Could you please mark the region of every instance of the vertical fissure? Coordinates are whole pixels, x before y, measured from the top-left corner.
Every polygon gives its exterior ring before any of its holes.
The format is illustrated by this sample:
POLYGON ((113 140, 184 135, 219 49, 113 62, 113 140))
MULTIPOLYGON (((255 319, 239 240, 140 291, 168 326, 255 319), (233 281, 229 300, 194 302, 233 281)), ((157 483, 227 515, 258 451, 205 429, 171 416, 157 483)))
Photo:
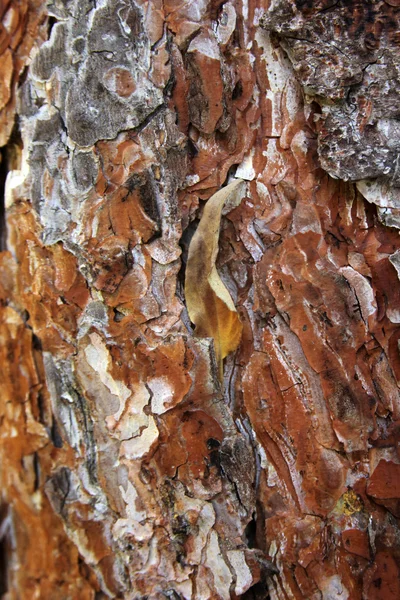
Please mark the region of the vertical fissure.
POLYGON ((6 181, 8 170, 7 151, 6 147, 0 148, 0 252, 7 250, 7 234, 6 225, 5 202, 5 189, 6 181))

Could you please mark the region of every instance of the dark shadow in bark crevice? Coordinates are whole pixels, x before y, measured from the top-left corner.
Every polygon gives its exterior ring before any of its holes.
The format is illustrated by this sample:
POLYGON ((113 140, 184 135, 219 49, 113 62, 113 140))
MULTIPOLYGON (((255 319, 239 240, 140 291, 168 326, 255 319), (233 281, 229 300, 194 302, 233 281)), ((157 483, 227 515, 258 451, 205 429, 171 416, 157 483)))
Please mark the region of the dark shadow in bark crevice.
POLYGON ((6 228, 5 209, 5 184, 8 171, 7 162, 7 152, 5 147, 0 150, 0 252, 7 250, 7 242, 6 244, 7 236, 6 228))
POLYGON ((0 505, 0 598, 9 591, 8 580, 8 567, 10 547, 9 532, 9 507, 5 504, 0 505))

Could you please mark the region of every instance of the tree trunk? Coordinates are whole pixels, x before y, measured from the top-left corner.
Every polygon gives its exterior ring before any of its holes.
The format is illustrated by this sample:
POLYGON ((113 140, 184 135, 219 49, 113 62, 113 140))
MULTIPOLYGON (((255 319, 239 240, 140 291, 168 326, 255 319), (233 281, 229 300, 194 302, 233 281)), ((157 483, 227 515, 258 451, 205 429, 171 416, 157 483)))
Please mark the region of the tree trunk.
POLYGON ((68 1, 4 0, 2 10, 0 108, 2 155, 0 182, 6 191, 0 294, 1 363, 0 437, 0 591, 5 599, 146 599, 396 600, 400 599, 400 327, 400 256, 398 233, 400 226, 398 1, 308 2, 289 0, 192 0, 72 0, 68 1), (243 180, 216 196, 217 192, 236 179, 243 180), (221 224, 210 202, 218 202, 221 224))

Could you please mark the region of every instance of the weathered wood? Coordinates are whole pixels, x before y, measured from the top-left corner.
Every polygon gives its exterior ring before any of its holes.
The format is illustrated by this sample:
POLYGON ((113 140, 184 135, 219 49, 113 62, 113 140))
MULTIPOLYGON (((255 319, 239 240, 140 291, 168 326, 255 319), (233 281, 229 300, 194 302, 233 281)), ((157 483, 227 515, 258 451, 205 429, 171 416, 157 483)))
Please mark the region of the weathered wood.
MULTIPOLYGON (((4 109, 14 111, 18 86, 18 121, 8 147, 6 194, 7 249, 1 253, 0 328, 2 376, 0 402, 0 530, 3 582, 0 588, 6 599, 33 598, 215 599, 396 600, 400 597, 400 469, 399 248, 397 210, 398 98, 397 2, 294 3, 288 0, 244 2, 121 0, 55 2, 47 3, 47 18, 36 3, 27 4, 24 52, 0 85, 0 98, 7 96, 7 81, 15 82, 4 109), (212 339, 197 337, 187 314, 183 284, 189 245, 206 201, 235 176, 246 181, 246 197, 222 216, 217 268, 242 320, 243 332, 239 349, 225 359, 222 386, 212 339), (41 44, 49 23, 49 40, 41 44)), ((16 57, 21 46, 8 40, 0 54, 16 57)), ((3 145, 12 129, 3 128, 3 145)))

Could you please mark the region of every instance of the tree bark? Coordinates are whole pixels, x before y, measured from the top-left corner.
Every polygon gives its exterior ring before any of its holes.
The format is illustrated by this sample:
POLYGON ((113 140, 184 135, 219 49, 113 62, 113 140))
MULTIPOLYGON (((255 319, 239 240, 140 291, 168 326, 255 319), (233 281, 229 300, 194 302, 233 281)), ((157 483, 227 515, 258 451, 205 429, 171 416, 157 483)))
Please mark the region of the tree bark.
POLYGON ((18 1, 1 5, 0 143, 3 147, 0 178, 5 200, 0 291, 1 386, 0 407, 0 593, 4 599, 143 599, 398 600, 400 596, 400 386, 399 113, 398 1, 358 2, 237 0, 223 1, 124 0, 18 1), (221 224, 203 221, 201 243, 190 244, 210 198, 235 179, 242 179, 240 196, 224 205, 221 224), (201 327, 191 324, 184 284, 189 248, 196 252, 196 268, 188 271, 192 307, 198 285, 201 327), (237 344, 225 339, 228 317, 243 329, 239 346, 224 359, 221 379, 222 347, 232 350, 237 344), (208 286, 207 274, 215 265, 224 289, 208 286), (227 293, 230 313, 219 307, 227 293), (217 262, 210 248, 218 244, 217 262))

